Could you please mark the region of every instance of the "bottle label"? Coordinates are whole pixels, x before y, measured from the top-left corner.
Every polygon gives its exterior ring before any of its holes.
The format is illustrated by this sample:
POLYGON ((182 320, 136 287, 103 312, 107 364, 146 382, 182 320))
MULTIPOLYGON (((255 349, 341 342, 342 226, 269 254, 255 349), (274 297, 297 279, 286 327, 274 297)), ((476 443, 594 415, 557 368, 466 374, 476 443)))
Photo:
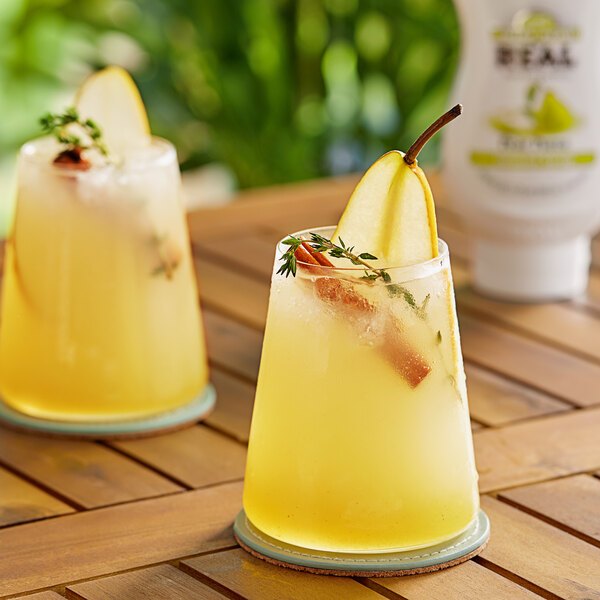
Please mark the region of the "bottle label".
POLYGON ((512 172, 510 191, 547 193, 548 186, 531 186, 524 175, 532 170, 547 171, 549 177, 547 184, 557 191, 573 183, 574 169, 580 174, 596 161, 595 149, 588 142, 589 136, 586 132, 586 117, 593 108, 586 105, 586 98, 573 97, 573 89, 585 89, 587 84, 582 78, 588 70, 585 41, 580 27, 560 22, 550 13, 541 11, 519 10, 508 23, 494 29, 491 33, 493 50, 488 83, 498 92, 482 124, 486 132, 480 139, 482 146, 471 150, 469 157, 472 164, 481 170, 488 183, 505 190, 507 185, 506 171, 512 172))

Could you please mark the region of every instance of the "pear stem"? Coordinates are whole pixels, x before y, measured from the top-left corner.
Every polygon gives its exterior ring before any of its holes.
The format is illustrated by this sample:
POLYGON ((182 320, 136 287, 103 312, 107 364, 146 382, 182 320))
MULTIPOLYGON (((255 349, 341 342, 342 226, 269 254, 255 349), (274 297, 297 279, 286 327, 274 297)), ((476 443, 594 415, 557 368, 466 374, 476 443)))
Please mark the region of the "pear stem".
POLYGON ((463 109, 462 104, 457 104, 440 117, 423 132, 411 146, 404 156, 405 162, 410 165, 414 163, 419 153, 431 137, 443 127, 461 114, 463 109))

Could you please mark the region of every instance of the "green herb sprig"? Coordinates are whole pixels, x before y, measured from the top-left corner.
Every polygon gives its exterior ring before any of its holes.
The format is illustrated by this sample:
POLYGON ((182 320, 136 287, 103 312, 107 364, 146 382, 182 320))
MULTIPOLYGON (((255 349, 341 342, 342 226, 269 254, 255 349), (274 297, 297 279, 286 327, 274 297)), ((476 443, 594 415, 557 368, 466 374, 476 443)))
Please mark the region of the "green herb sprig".
POLYGON ((332 240, 313 232, 309 232, 310 240, 305 240, 292 235, 281 242, 290 248, 279 258, 283 263, 276 273, 287 277, 296 275, 297 267, 296 250, 304 243, 308 242, 313 252, 326 253, 335 258, 344 258, 349 260, 353 265, 365 267, 364 274, 361 279, 368 281, 374 281, 380 279, 385 283, 388 294, 392 297, 402 297, 416 313, 418 317, 424 320, 426 316, 425 310, 430 298, 429 293, 421 304, 417 303, 415 297, 406 287, 391 283, 392 279, 387 270, 377 268, 366 262, 368 260, 378 260, 377 257, 368 252, 354 253, 355 246, 347 246, 342 239, 338 237, 339 244, 335 244, 332 240))
POLYGON ((102 132, 98 125, 91 119, 82 120, 79 115, 78 111, 73 107, 68 107, 63 114, 46 113, 39 121, 44 133, 54 135, 59 142, 67 146, 67 150, 82 151, 87 149, 94 148, 100 152, 103 156, 108 156, 108 150, 102 138, 102 132), (82 131, 89 139, 91 142, 85 145, 81 137, 71 132, 67 131, 67 127, 74 124, 78 125, 82 131))

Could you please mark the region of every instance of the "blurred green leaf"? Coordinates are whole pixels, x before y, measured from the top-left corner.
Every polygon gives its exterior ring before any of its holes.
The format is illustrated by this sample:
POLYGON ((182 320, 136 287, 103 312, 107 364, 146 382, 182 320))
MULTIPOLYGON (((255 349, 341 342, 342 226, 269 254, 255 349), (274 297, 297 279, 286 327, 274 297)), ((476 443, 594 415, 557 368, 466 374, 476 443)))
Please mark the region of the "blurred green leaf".
MULTIPOLYGON (((458 49, 457 23, 451 0, 227 0, 220 2, 191 0, 0 0, 0 109, 6 117, 0 127, 0 153, 13 152, 24 140, 38 133, 36 119, 47 110, 62 110, 68 103, 75 87, 87 73, 113 62, 131 70, 144 98, 154 133, 173 140, 185 170, 214 161, 232 168, 241 186, 256 186, 365 169, 379 154, 393 148, 407 148, 419 132, 445 109, 458 49)), ((420 161, 436 160, 439 140, 433 140, 420 156, 420 161)))

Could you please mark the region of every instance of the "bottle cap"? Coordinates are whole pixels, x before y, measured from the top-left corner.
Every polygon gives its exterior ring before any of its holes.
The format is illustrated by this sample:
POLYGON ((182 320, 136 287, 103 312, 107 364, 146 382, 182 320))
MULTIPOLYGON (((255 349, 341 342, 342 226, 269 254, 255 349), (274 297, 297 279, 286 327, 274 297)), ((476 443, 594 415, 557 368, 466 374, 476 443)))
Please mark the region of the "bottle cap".
POLYGON ((473 245, 473 260, 472 275, 474 288, 486 295, 505 300, 532 302, 538 302, 567 299, 580 295, 586 290, 591 259, 590 239, 584 235, 574 239, 550 244, 520 244, 513 242, 482 239, 475 239, 473 245))

